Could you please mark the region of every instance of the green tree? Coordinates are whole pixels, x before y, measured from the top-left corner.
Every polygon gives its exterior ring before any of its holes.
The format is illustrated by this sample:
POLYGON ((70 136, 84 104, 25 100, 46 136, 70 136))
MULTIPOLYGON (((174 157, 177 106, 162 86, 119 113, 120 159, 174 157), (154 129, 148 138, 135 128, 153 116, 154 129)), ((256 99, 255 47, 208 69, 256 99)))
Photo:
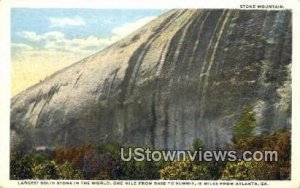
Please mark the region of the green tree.
POLYGON ((204 145, 202 140, 200 138, 196 138, 193 142, 193 150, 195 151, 200 149, 198 148, 203 148, 204 145))
POLYGON ((247 138, 253 136, 253 132, 256 126, 256 122, 255 115, 252 111, 252 107, 248 105, 244 108, 240 118, 233 128, 233 142, 236 143, 240 141, 242 139, 247 138))

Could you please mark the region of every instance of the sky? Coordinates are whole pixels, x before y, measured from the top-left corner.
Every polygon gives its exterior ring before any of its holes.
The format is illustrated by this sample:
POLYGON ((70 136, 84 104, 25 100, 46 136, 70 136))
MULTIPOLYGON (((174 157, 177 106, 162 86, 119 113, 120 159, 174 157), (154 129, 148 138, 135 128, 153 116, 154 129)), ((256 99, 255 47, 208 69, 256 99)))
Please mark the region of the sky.
POLYGON ((85 57, 99 51, 129 34, 165 12, 167 10, 130 10, 114 9, 110 10, 106 9, 30 9, 14 8, 11 12, 11 49, 12 71, 12 94, 13 96, 32 85, 42 80, 53 73, 80 60, 85 57))

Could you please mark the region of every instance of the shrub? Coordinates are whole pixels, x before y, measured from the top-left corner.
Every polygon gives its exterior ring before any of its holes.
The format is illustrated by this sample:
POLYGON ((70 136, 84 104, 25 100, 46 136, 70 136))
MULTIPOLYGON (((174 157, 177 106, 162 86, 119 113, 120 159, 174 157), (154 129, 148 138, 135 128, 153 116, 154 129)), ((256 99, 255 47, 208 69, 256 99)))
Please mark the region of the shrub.
POLYGON ((32 177, 31 165, 32 163, 30 156, 26 155, 23 157, 22 157, 17 153, 12 153, 10 159, 10 178, 16 180, 27 179, 31 179, 32 177))
POLYGON ((33 162, 31 169, 32 171, 32 178, 35 179, 57 179, 58 177, 56 170, 55 162, 53 161, 45 161, 42 163, 37 163, 33 162))
POLYGON ((65 161, 62 165, 56 165, 56 168, 57 174, 60 180, 61 179, 70 180, 74 180, 83 179, 83 174, 79 169, 75 169, 71 163, 69 161, 65 161))
POLYGON ((198 165, 189 160, 181 160, 179 161, 174 161, 172 162, 167 166, 160 170, 160 178, 166 180, 201 180, 210 179, 208 170, 207 165, 201 164, 203 165, 198 165))
POLYGON ((235 179, 238 180, 274 180, 279 179, 278 175, 279 175, 276 169, 276 166, 265 163, 267 162, 261 161, 258 162, 254 161, 242 161, 238 162, 228 162, 224 170, 223 169, 222 178, 220 179, 229 180, 235 179))
POLYGON ((223 169, 222 179, 227 180, 235 180, 233 179, 240 180, 244 180, 255 179, 253 171, 254 171, 253 167, 254 168, 252 163, 250 162, 240 161, 242 162, 233 163, 235 162, 228 162, 224 170, 223 169))

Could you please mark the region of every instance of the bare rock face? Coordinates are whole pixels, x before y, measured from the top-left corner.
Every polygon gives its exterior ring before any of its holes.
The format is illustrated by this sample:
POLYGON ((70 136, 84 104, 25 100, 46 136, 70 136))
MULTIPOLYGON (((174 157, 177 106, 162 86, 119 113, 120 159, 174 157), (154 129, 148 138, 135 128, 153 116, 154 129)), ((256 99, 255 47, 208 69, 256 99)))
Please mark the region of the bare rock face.
POLYGON ((245 105, 252 105, 258 125, 256 133, 269 132, 284 128, 290 128, 291 106, 291 12, 286 10, 278 11, 244 10, 192 10, 172 10, 161 16, 127 37, 103 50, 78 62, 71 66, 58 72, 36 85, 21 93, 12 99, 11 112, 11 129, 13 148, 23 143, 31 147, 45 146, 52 147, 60 145, 68 147, 89 142, 101 143, 115 140, 123 144, 151 145, 157 148, 180 149, 189 149, 195 138, 201 138, 209 148, 220 147, 231 142, 233 126, 239 118, 245 105))

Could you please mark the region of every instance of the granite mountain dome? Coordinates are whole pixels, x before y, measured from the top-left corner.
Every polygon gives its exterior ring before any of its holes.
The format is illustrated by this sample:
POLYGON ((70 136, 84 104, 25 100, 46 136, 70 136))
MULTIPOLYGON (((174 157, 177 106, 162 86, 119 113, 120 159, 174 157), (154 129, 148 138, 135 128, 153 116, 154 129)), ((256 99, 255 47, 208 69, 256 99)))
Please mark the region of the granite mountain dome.
POLYGON ((89 142, 103 143, 116 140, 123 144, 152 145, 157 148, 188 149, 195 138, 201 138, 209 148, 219 147, 231 142, 233 126, 239 118, 242 111, 247 105, 253 106, 257 124, 256 133, 269 132, 284 128, 290 128, 291 108, 291 12, 287 10, 272 11, 256 10, 210 10, 190 9, 188 10, 172 10, 159 17, 125 38, 101 51, 82 60, 56 73, 14 97, 11 106, 11 140, 13 148, 25 143, 31 147, 45 146, 52 147, 61 145, 68 147, 89 142))

